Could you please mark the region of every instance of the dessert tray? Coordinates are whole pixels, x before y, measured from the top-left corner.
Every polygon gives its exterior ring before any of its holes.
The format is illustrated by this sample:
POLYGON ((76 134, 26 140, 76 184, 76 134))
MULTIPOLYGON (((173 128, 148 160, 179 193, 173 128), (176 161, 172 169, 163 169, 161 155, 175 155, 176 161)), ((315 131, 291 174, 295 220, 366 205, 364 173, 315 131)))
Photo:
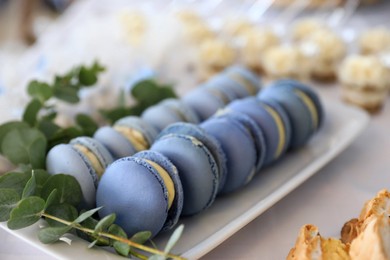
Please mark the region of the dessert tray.
MULTIPOLYGON (((327 100, 323 100, 326 113, 326 117, 323 127, 313 137, 305 147, 296 151, 288 153, 278 161, 261 172, 246 186, 240 190, 229 195, 217 198, 211 207, 201 214, 191 217, 181 219, 180 223, 184 223, 184 231, 182 236, 172 252, 190 259, 198 259, 206 254, 284 197, 317 172, 353 142, 356 137, 364 130, 368 123, 369 117, 366 112, 339 102, 327 100)), ((87 249, 88 243, 77 237, 71 235, 67 236, 72 240, 71 244, 59 242, 52 245, 45 245, 39 242, 37 235, 38 224, 19 230, 13 231, 8 229, 5 223, 1 223, 0 227, 53 257, 70 259, 74 257, 79 259, 84 257, 98 259, 118 259, 122 258, 103 249, 87 249)), ((171 232, 166 234, 160 234, 154 240, 159 249, 164 247, 171 232)))

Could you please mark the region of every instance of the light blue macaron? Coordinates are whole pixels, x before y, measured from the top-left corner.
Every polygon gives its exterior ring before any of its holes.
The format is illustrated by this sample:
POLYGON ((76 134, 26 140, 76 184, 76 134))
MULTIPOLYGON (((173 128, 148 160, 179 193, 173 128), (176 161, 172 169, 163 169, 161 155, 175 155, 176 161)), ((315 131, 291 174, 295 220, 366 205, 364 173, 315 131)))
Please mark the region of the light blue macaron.
POLYGON ((169 134, 163 136, 155 141, 151 148, 152 151, 158 151, 164 155, 177 167, 183 188, 184 198, 184 203, 182 212, 182 216, 188 216, 200 213, 201 212, 211 206, 214 201, 217 194, 219 183, 218 165, 211 153, 203 143, 194 137, 188 135, 176 134, 169 134))
POLYGON ((254 73, 254 72, 247 68, 243 66, 239 65, 233 65, 224 70, 223 73, 232 79, 238 82, 247 89, 248 93, 251 95, 255 95, 260 91, 262 87, 262 83, 261 78, 254 73))
POLYGON ((60 144, 53 147, 48 153, 46 159, 46 165, 47 171, 51 174, 57 174, 62 173, 74 176, 79 183, 81 187, 83 198, 82 206, 88 209, 95 207, 96 190, 99 180, 104 172, 105 168, 111 163, 113 162, 113 158, 107 149, 98 141, 89 137, 77 137, 79 138, 72 139, 69 144, 60 144))

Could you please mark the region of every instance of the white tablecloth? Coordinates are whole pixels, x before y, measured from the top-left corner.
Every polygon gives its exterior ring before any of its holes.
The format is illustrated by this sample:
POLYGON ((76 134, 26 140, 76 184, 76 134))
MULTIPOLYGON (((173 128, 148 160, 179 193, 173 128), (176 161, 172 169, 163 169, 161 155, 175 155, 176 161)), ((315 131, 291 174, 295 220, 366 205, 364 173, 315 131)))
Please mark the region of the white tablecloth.
MULTIPOLYGON (((343 152, 312 177, 265 212, 213 250, 204 256, 203 259, 284 259, 295 242, 299 230, 302 225, 309 223, 318 226, 321 234, 326 237, 330 236, 339 237, 340 230, 343 224, 353 217, 357 217, 365 201, 371 198, 381 189, 385 188, 390 189, 390 140, 389 136, 390 124, 390 100, 387 100, 383 110, 377 114, 373 115, 368 126, 358 138, 343 152)), ((52 259, 49 256, 15 237, 0 229, 0 259, 52 259)), ((332 85, 328 86, 315 86, 322 97, 331 100, 340 100, 338 86, 332 85)), ((373 23, 379 23, 379 18, 373 13, 373 23)))

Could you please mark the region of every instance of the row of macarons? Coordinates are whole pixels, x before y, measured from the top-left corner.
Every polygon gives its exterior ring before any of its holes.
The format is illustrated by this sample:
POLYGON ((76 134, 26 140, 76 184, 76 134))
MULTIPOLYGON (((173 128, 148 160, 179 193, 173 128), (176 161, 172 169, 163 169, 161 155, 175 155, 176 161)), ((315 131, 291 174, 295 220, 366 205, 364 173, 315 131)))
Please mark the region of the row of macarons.
MULTIPOLYGON (((68 145, 59 145, 50 151, 47 158, 47 168, 51 173, 66 172, 74 172, 84 191, 90 191, 97 187, 96 200, 98 206, 105 206, 101 211, 102 217, 113 212, 117 213, 117 221, 130 234, 143 230, 151 230, 154 235, 161 230, 174 226, 180 216, 194 215, 209 207, 218 194, 229 193, 245 185, 265 166, 276 161, 289 149, 295 149, 303 146, 322 124, 324 117, 322 105, 317 95, 309 88, 299 82, 286 80, 277 82, 259 92, 256 97, 249 97, 231 102, 222 110, 201 123, 170 123, 162 129, 149 149, 131 156, 113 156, 119 159, 112 163, 113 157, 105 146, 95 139, 89 138, 77 138, 68 145), (82 161, 95 162, 101 166, 92 183, 86 171, 91 172, 91 165, 82 161), (85 169, 80 169, 79 164, 82 164, 85 169), (82 172, 84 177, 79 178, 82 172)), ((126 121, 145 123, 141 118, 129 117, 118 121, 118 125, 124 127, 126 121)), ((106 136, 104 140, 110 144, 116 143, 106 136)), ((92 201, 94 197, 91 193, 92 201)))

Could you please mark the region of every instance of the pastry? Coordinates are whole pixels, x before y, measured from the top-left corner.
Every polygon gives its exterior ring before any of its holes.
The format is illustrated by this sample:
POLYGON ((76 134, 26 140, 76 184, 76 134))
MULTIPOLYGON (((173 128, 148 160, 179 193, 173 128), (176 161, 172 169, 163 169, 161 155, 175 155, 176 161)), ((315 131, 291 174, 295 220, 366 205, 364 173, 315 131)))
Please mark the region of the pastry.
POLYGON ((170 228, 175 225, 180 215, 183 204, 183 192, 180 179, 176 167, 165 157, 159 153, 151 151, 144 151, 134 156, 121 158, 112 163, 106 170, 99 184, 96 195, 96 205, 103 208, 99 212, 99 216, 102 218, 112 213, 116 213, 116 218, 115 223, 121 226, 128 235, 131 236, 138 232, 148 230, 154 236, 162 230, 170 228))
POLYGON ((106 147, 115 159, 118 159, 123 157, 130 156, 140 151, 148 149, 158 134, 157 129, 147 122, 136 116, 129 116, 120 119, 111 126, 105 126, 101 127, 94 133, 93 138, 97 140, 106 147))
POLYGON ((364 54, 378 54, 384 51, 390 50, 390 30, 385 27, 377 27, 370 30, 368 30, 362 33, 361 34, 358 39, 358 45, 361 53, 364 54))
POLYGON ((313 78, 317 80, 324 81, 335 81, 337 74, 336 72, 340 63, 346 54, 346 47, 345 43, 342 38, 335 33, 329 30, 317 30, 303 40, 300 45, 301 49, 304 54, 310 61, 310 73, 313 78))
POLYGON ((188 216, 197 214, 208 208, 214 201, 218 191, 219 179, 218 165, 213 156, 205 145, 195 137, 188 135, 172 133, 158 138, 152 145, 151 150, 159 152, 166 156, 177 168, 179 173, 183 188, 184 198, 183 209, 181 215, 184 216, 188 216))
POLYGON ((96 188, 100 179, 108 165, 113 162, 113 158, 109 152, 101 143, 94 139, 89 137, 78 137, 71 140, 69 144, 60 144, 53 147, 48 153, 46 159, 46 168, 49 174, 59 174, 64 173, 74 176, 79 183, 80 184, 83 197, 82 206, 87 209, 93 208, 95 206, 96 192, 96 188))
POLYGON ((379 58, 373 56, 353 55, 345 59, 341 65, 339 78, 341 85, 341 94, 343 99, 347 102, 361 107, 371 112, 375 112, 380 111, 388 95, 389 85, 389 75, 385 66, 380 62, 379 58))
POLYGON ((305 19, 300 19, 293 24, 291 30, 291 37, 293 40, 298 42, 303 40, 307 37, 310 37, 313 33, 317 31, 321 31, 329 29, 329 27, 322 21, 317 19, 311 18, 303 18, 305 19))

